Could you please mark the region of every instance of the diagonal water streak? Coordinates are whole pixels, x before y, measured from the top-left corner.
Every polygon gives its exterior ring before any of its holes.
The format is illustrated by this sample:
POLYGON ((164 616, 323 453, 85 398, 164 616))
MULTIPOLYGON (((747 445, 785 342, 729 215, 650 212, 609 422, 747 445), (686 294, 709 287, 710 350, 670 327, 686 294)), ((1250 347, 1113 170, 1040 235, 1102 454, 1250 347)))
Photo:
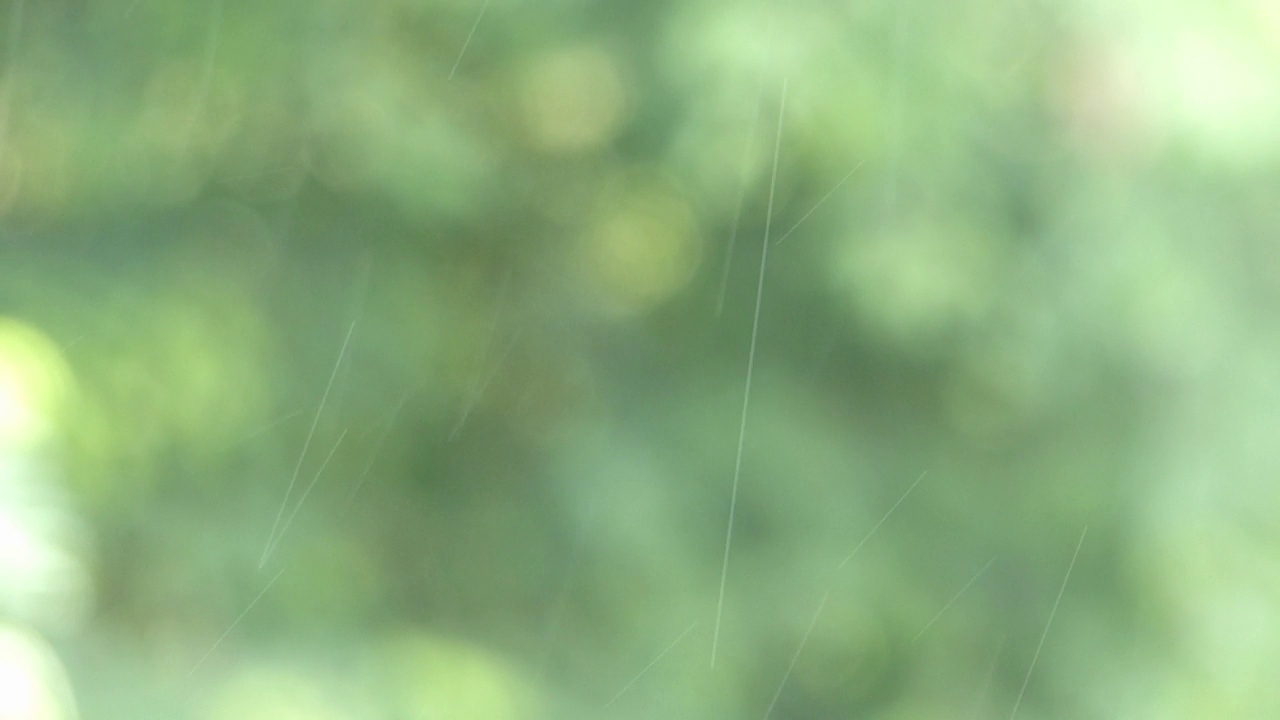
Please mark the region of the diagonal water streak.
POLYGON ((188 673, 188 677, 192 676, 214 652, 235 628, 270 589, 283 573, 285 568, 281 568, 240 614, 197 662, 188 673))
POLYGON ((746 198, 748 173, 752 146, 759 121, 766 83, 762 71, 755 99, 754 107, 743 149, 739 178, 739 184, 729 238, 726 245, 725 254, 715 312, 717 318, 721 316, 724 305, 732 262, 736 247, 741 218, 746 198))
POLYGON ((264 424, 244 435, 234 444, 237 446, 247 442, 268 432, 278 426, 299 415, 303 412, 300 407, 288 413, 280 416, 264 424))
MULTIPOLYGON (((767 710, 764 717, 768 720, 797 662, 832 592, 829 586, 818 606, 809 625, 767 710)), ((928 471, 922 473, 888 510, 872 528, 862 540, 836 569, 838 571, 848 563, 892 514, 923 479, 928 471)))
POLYGON ((650 670, 654 666, 680 643, 696 626, 696 621, 687 628, 651 661, 605 704, 604 708, 610 707, 650 670))
POLYGON ((468 48, 489 6, 490 0, 484 0, 480 10, 466 38, 448 77, 449 82, 453 79, 468 48))
POLYGON ((863 160, 856 165, 834 186, 807 212, 786 232, 775 241, 775 245, 779 244, 787 238, 829 199, 867 162, 863 160))
POLYGON ((1053 620, 1063 596, 1086 535, 1088 527, 1087 524, 1083 530, 1050 613, 1043 632, 1036 649, 1021 688, 1016 699, 1009 720, 1015 720, 1021 702, 1029 684, 1031 677, 1048 635, 1053 620))
POLYGON ((416 391, 416 386, 403 395, 390 414, 376 442, 370 457, 348 496, 347 501, 347 509, 349 510, 356 496, 363 485, 369 473, 373 467, 394 426, 396 420, 403 407, 416 391))
POLYGON ((349 327, 314 418, 303 447, 287 488, 286 493, 274 522, 258 566, 260 570, 266 563, 276 540, 276 534, 292 491, 296 483, 301 467, 313 438, 331 390, 339 368, 345 355, 356 324, 354 320, 349 327))
MULTIPOLYGON (((743 149, 739 175, 739 184, 730 234, 726 247, 715 311, 716 318, 721 317, 725 301, 732 262, 736 247, 742 213, 744 208, 748 183, 748 173, 756 129, 759 123, 764 96, 767 85, 766 78, 768 69, 772 67, 777 31, 777 24, 769 20, 768 25, 770 29, 758 74, 757 87, 752 115, 743 149)), ((770 16, 774 16, 772 0, 764 0, 762 7, 770 16)))
POLYGON ((841 569, 850 562, 853 558, 911 493, 927 474, 925 470, 912 484, 889 509, 845 558, 837 567, 837 570, 841 569))
POLYGON ((772 217, 776 186, 778 164, 786 103, 787 81, 784 77, 780 96, 779 111, 764 235, 747 369, 728 519, 712 644, 711 667, 714 668, 723 611, 725 589, 732 539, 732 533, 739 487, 752 379, 757 342, 772 217))
POLYGON ((987 563, 964 584, 951 598, 933 618, 914 636, 911 642, 915 643, 924 635, 926 631, 936 623, 943 615, 986 571, 994 562, 995 559, 994 555, 987 563))
POLYGON ((345 428, 318 470, 312 481, 302 495, 287 519, 281 527, 274 543, 270 549, 274 550, 283 539, 286 532, 312 490, 316 485, 348 432, 345 428))
POLYGON ((517 330, 513 337, 509 340, 500 356, 483 380, 474 383, 469 393, 462 412, 447 438, 447 442, 453 442, 461 431, 479 400, 496 377, 519 340, 523 330, 517 330))
POLYGON ((764 720, 768 719, 781 696, 782 692, 792 673, 805 647, 830 596, 830 591, 827 591, 822 598, 798 647, 792 658, 786 671, 764 715, 764 720))

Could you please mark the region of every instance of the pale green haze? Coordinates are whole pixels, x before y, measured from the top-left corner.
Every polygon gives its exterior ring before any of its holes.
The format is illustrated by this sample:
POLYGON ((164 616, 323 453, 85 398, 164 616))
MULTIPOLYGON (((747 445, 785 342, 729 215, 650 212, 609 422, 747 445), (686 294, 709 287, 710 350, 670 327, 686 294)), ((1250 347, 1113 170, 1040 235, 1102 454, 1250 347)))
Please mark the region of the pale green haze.
POLYGON ((1088 2, 1084 0, 574 0, 0 0, 0 720, 1261 720, 1280 711, 1280 119, 1280 5, 1259 0, 1088 2))

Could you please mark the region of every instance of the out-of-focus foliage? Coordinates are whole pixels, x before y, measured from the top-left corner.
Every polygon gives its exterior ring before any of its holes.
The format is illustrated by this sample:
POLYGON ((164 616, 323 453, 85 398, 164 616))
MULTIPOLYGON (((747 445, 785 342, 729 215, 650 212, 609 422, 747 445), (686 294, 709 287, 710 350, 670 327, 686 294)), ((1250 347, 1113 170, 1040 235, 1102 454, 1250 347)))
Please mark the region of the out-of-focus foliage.
POLYGON ((974 717, 1257 718, 1277 715, 1280 693, 1264 669, 1280 665, 1280 490, 1275 408, 1280 405, 1280 204, 1280 10, 1266 2, 647 2, 11 0, 5 5, 0 100, 0 718, 382 719, 974 717), (722 566, 740 428, 744 429, 731 552, 722 566))

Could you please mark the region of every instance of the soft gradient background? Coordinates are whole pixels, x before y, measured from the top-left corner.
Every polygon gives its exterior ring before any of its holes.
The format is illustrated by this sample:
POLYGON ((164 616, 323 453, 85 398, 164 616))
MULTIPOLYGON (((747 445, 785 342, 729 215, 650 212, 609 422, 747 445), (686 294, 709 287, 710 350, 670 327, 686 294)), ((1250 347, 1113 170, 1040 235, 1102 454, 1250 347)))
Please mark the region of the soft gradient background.
POLYGON ((1030 0, 526 2, 510 0, 4 0, 0 81, 0 720, 343 720, 669 718, 992 718, 1222 720, 1280 717, 1280 441, 1280 3, 1263 0, 1104 3, 1030 0), (769 246, 715 667, 711 652, 766 224, 769 246))

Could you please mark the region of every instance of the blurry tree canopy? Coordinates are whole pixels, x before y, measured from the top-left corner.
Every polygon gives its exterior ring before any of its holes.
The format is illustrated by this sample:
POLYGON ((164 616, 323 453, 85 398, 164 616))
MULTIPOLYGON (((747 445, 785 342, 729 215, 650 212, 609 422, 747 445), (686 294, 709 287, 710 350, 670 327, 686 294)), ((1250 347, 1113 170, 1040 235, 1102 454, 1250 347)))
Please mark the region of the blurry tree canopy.
POLYGON ((12 0, 4 6, 0 78, 0 683, 36 688, 0 718, 670 718, 1271 717, 1280 693, 1259 669, 1279 663, 1274 400, 1280 401, 1277 187, 1280 183, 1280 12, 1266 3, 799 2, 526 3, 452 0, 95 2, 12 0))

